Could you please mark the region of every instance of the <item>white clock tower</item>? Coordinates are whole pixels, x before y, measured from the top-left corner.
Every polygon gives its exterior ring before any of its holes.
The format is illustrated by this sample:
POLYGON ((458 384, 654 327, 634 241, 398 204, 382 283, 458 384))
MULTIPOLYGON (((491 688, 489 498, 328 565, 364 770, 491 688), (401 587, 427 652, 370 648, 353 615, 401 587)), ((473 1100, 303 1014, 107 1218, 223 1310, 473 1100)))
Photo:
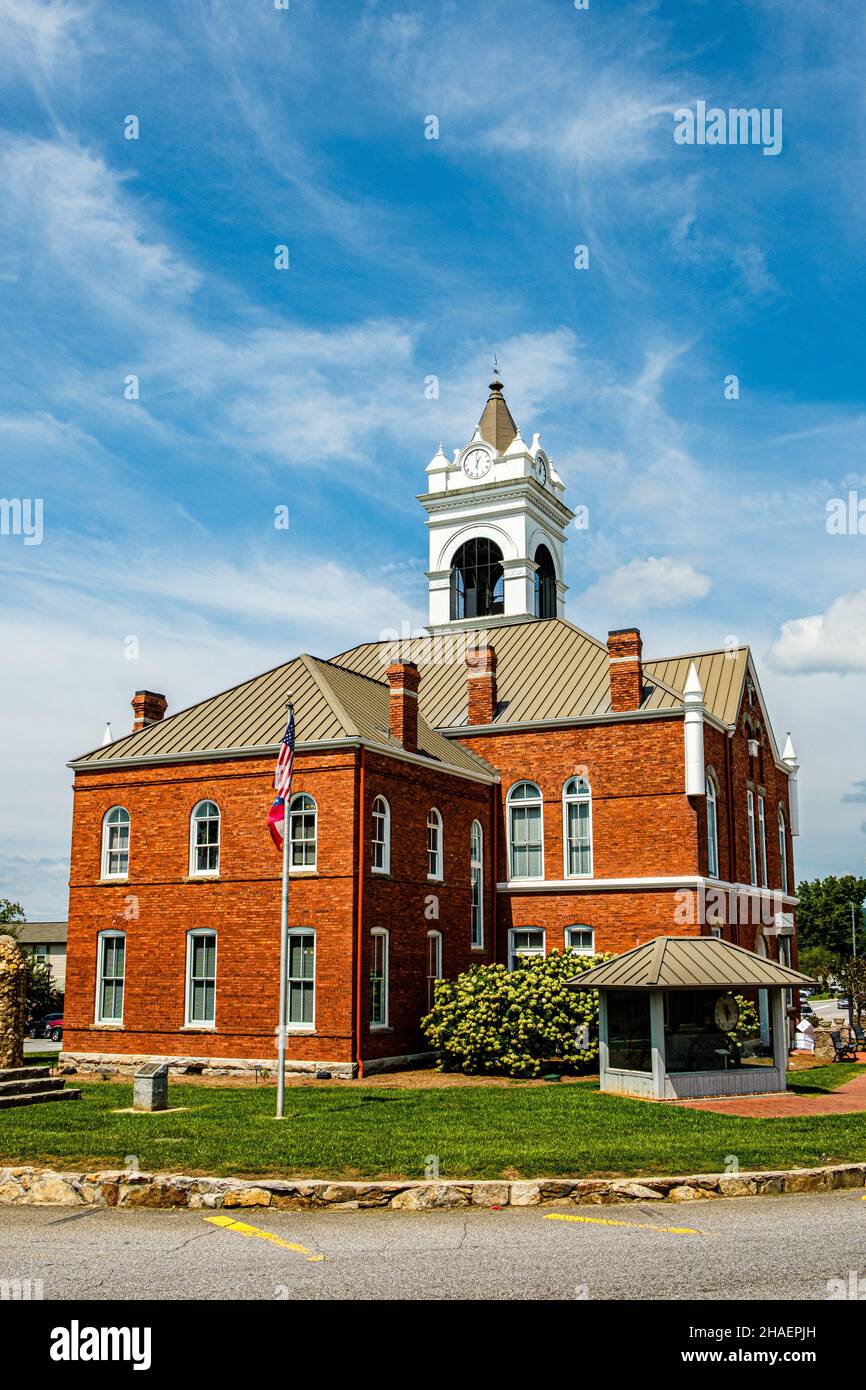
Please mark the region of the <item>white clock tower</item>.
POLYGON ((473 438, 449 460, 440 448, 427 467, 428 491, 418 498, 428 514, 429 544, 429 629, 434 630, 477 627, 480 618, 486 626, 563 616, 565 592, 563 557, 566 530, 574 515, 563 502, 564 485, 540 445, 540 434, 534 434, 530 446, 525 443, 504 399, 502 383, 496 378, 490 385, 490 395, 473 438))

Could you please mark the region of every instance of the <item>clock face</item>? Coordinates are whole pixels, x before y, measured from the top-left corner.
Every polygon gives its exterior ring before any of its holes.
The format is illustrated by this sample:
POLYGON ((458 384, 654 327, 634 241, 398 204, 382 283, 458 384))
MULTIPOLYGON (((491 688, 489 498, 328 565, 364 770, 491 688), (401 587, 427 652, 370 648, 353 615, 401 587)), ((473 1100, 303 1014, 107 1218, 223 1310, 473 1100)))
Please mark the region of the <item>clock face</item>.
POLYGON ((478 479, 486 475, 492 464, 492 457, 488 451, 480 447, 476 447, 469 450, 463 459, 462 466, 466 476, 472 479, 478 479))
POLYGON ((714 1014, 716 1024, 722 1032, 730 1033, 736 1028, 739 1018, 739 1007, 734 996, 730 994, 723 994, 716 1000, 714 1014))
POLYGON ((540 453, 536 458, 535 464, 536 474, 539 482, 544 486, 547 480, 547 466, 543 457, 540 453))

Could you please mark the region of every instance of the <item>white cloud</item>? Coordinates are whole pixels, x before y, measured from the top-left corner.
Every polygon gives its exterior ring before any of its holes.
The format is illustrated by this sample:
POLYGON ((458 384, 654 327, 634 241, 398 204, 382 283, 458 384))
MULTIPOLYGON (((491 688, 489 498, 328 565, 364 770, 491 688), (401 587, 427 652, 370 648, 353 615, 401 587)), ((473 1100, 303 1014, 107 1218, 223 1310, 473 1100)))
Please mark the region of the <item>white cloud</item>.
POLYGON ((582 601, 604 604, 624 614, 654 608, 682 607, 703 598, 710 592, 711 582, 708 576, 695 569, 690 563, 667 556, 657 557, 651 556, 645 559, 635 559, 621 566, 598 581, 582 596, 582 601))
POLYGON ((780 634, 768 653, 772 664, 780 671, 797 674, 866 672, 866 589, 837 597, 823 613, 788 620, 781 625, 780 634))

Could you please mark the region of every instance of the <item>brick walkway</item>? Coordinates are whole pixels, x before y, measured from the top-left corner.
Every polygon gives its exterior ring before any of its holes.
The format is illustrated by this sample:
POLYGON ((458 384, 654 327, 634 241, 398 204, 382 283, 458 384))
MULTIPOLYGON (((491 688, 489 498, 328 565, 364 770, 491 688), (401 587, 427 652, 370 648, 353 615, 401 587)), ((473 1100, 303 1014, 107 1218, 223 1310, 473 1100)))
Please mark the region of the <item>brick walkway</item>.
MULTIPOLYGON (((797 1095, 792 1093, 674 1102, 681 1106, 746 1117, 775 1117, 825 1115, 866 1111, 866 1072, 853 1077, 833 1092, 816 1095, 797 1095)), ((808 1070, 795 1073, 798 1081, 808 1082, 808 1070)), ((841 1069, 846 1063, 838 1063, 841 1069)))

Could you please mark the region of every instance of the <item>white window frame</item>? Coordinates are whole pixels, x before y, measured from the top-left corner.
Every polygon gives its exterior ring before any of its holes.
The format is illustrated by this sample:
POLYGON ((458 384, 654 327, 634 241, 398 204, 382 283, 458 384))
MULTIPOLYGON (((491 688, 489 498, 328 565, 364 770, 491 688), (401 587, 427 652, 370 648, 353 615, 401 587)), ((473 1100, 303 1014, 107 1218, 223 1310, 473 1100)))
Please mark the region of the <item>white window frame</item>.
POLYGON ((370 979, 371 985, 370 998, 369 1025, 370 1031, 380 1031, 389 1028, 389 933, 387 929, 380 927, 371 928, 371 938, 383 938, 382 973, 381 977, 382 983, 382 1018, 374 1022, 372 1016, 372 987, 373 973, 372 968, 375 961, 375 950, 371 945, 371 960, 370 979))
POLYGON ((483 828, 477 819, 472 822, 470 833, 470 882, 471 902, 470 945, 472 949, 479 950, 484 948, 484 845, 483 828), (478 886, 477 905, 475 899, 476 881, 478 886), (476 837, 479 848, 477 856, 475 851, 476 837))
POLYGON ((787 894, 789 890, 787 842, 787 825, 784 810, 780 805, 778 812, 778 828, 779 842, 781 890, 787 894))
POLYGON ((758 819, 760 859, 760 869, 761 875, 760 886, 766 888, 768 884, 767 859, 766 830, 765 799, 763 795, 758 795, 758 819))
POLYGON ((95 1003, 95 1023, 102 1025, 122 1025, 125 1002, 126 952, 126 933, 115 929, 108 929, 98 932, 97 939, 96 998, 95 1003), (124 969, 123 976, 114 975, 106 977, 104 973, 104 948, 109 940, 122 940, 124 951, 124 969), (121 980, 121 1008, 119 1016, 103 1016, 101 1007, 103 988, 106 979, 121 980))
POLYGON ((374 832, 377 818, 381 818, 383 825, 383 840, 379 841, 375 839, 375 835, 371 832, 371 850, 372 870, 373 874, 390 874, 391 846, 391 815, 389 803, 383 795, 379 794, 374 798, 371 809, 371 819, 374 832), (383 861, 381 865, 377 865, 375 861, 375 845, 383 845, 382 854, 383 861), (381 805, 382 811, 376 810, 381 805))
MULTIPOLYGON (((204 1030, 216 1028, 216 1014, 218 935, 215 930, 208 928, 199 928, 187 932, 186 986, 185 1027, 204 1030), (213 1018, 206 1020, 193 1020, 192 1015, 193 987, 194 940, 212 936, 214 943, 213 1003, 213 1018)), ((195 978, 207 979, 211 977, 203 976, 195 978)))
POLYGON ((102 826, 101 867, 100 877, 104 880, 111 879, 121 880, 128 878, 131 847, 131 816, 126 807, 118 804, 108 808, 103 817, 102 826), (110 845, 110 833, 122 822, 109 823, 109 818, 115 811, 122 811, 126 817, 127 841, 126 850, 111 850, 110 845), (110 869, 110 854, 119 854, 126 854, 126 868, 121 871, 112 873, 110 869))
POLYGON ((706 792, 707 842, 707 869, 709 877, 718 878, 719 874, 719 855, 717 801, 717 794, 715 781, 712 775, 707 773, 705 786, 706 792))
POLYGON ((588 779, 582 776, 573 776, 564 783, 562 794, 563 835, 563 861, 564 877, 568 879, 593 878, 593 841, 591 784, 588 779), (589 867, 587 871, 571 872, 570 864, 569 806, 582 804, 588 805, 588 831, 589 867), (570 793, 568 788, 573 785, 584 788, 570 793))
POLYGON ((427 976, 428 998, 428 1014, 431 1010, 434 1002, 435 981, 443 978, 443 933, 437 929, 430 929, 427 933, 427 976), (435 951, 435 970, 431 974, 431 949, 435 951))
POLYGON ((432 807, 428 813, 427 822, 427 880, 433 882, 442 882, 444 878, 444 839, 443 818, 438 808, 432 807), (431 832, 435 833, 435 849, 431 849, 431 832), (431 862, 434 868, 431 872, 431 862))
POLYGON ((594 955, 596 953, 595 946, 595 930, 583 924, 577 923, 569 925, 565 929, 564 942, 565 948, 573 951, 578 954, 594 955), (584 946, 576 946, 571 943, 570 938, 572 932, 588 932, 590 936, 590 944, 588 947, 584 946))
POLYGON ((317 984, 317 934, 315 928, 305 926, 288 929, 289 944, 286 961, 287 976, 286 983, 286 1011, 287 1017, 286 1032, 293 1034, 310 1034, 316 1032, 317 984), (290 975, 291 949, 291 939, 311 936, 313 944, 313 967, 311 981, 305 976, 294 976, 290 975), (302 986, 312 983, 312 1021, 292 1022, 289 1016, 291 1011, 291 986, 293 981, 302 986))
POLYGON ((545 876, 544 815, 544 805, 541 791, 537 784, 528 779, 521 779, 510 788, 506 800, 509 880, 524 882, 542 882, 545 876), (541 860, 541 871, 539 875, 516 875, 514 869, 514 852, 512 816, 514 807, 524 807, 537 806, 539 810, 539 825, 541 860), (534 788, 536 797, 515 800, 515 792, 523 786, 534 788))
POLYGON ((219 877, 220 865, 221 812, 217 803, 211 798, 203 798, 194 806, 190 815, 190 842, 189 877, 219 877), (216 867, 212 869, 201 869, 197 867, 197 852, 199 848, 213 848, 213 845, 201 846, 197 845, 197 825, 201 822, 215 820, 217 824, 216 855, 216 867), (213 806, 216 811, 216 816, 206 816, 199 817, 200 810, 207 806, 213 806))
POLYGON ((747 793, 747 810, 750 864, 750 880, 751 886, 757 886, 757 859, 755 817, 754 792, 748 788, 747 793))
POLYGON ((509 929, 508 970, 513 971, 516 967, 517 960, 524 957, 531 958, 543 958, 547 955, 546 946, 546 929, 530 925, 522 927, 509 929), (530 948, 518 949, 514 946, 515 935, 529 931, 539 933, 541 938, 541 949, 530 948))
POLYGON ((289 835, 289 873, 294 874, 312 874, 317 872, 318 848, 318 809, 316 799, 308 792, 297 792, 290 798, 286 825, 289 835), (295 820, 309 815, 313 816, 313 831, 312 840, 307 839, 296 841, 293 836, 293 825, 295 820), (297 864, 293 862, 294 847, 296 843, 306 846, 312 843, 313 851, 312 863, 297 864), (301 805, 301 801, 311 803, 311 806, 301 805))

